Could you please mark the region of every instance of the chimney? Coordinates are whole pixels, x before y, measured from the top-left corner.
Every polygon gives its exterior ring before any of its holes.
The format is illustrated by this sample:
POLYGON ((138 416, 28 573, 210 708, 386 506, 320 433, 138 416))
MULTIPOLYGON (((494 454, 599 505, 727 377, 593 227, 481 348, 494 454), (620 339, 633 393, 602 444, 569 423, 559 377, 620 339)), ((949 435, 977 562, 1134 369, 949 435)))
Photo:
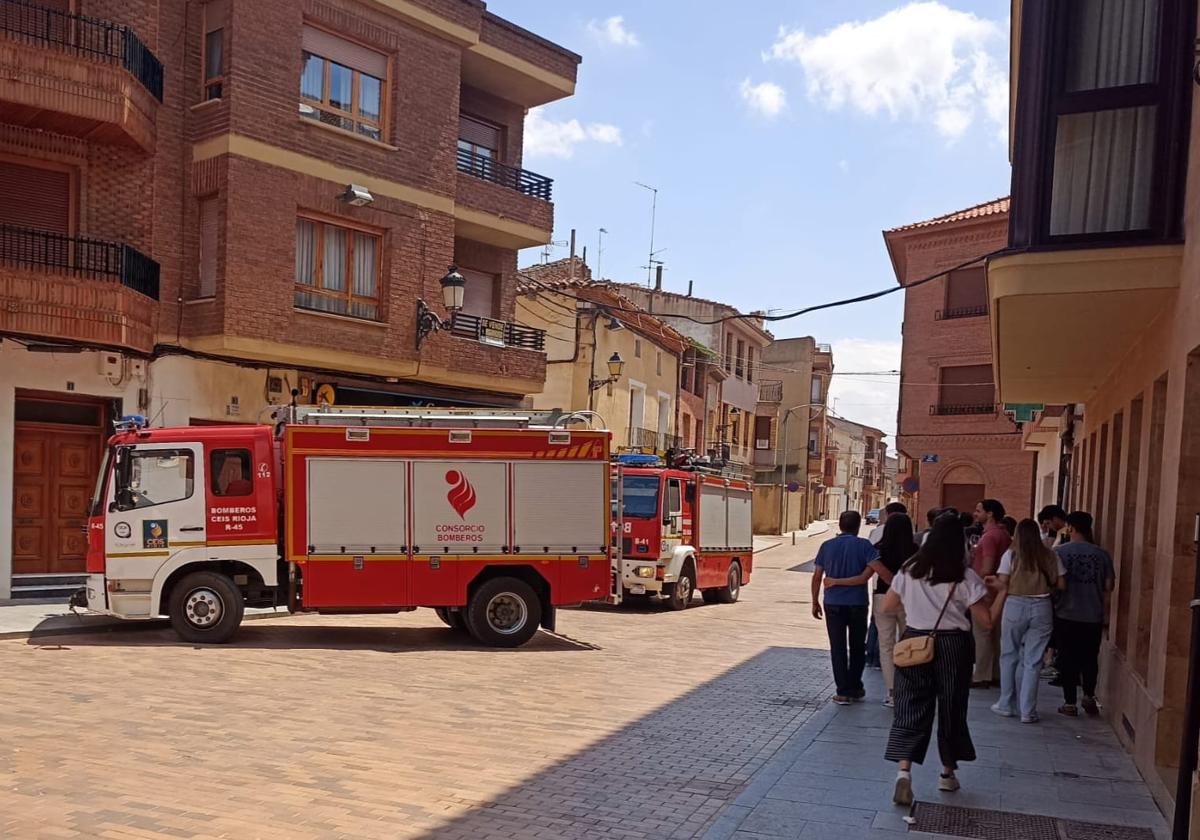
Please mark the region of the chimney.
POLYGON ((588 265, 587 264, 587 246, 585 245, 582 250, 582 254, 581 261, 584 266, 588 265))
POLYGON ((655 273, 655 291, 662 291, 662 280, 663 266, 660 264, 656 266, 655 273))
POLYGON ((692 296, 693 288, 693 281, 689 279, 688 287, 687 296, 690 297, 692 296))
POLYGON ((570 259, 573 261, 576 255, 576 230, 571 228, 570 239, 570 259))

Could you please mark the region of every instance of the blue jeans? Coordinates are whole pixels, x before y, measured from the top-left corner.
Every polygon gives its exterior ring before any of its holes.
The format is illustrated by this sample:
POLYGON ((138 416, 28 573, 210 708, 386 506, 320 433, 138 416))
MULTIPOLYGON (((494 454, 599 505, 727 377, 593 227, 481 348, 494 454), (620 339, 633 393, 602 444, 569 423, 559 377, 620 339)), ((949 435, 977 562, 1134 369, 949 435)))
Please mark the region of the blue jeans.
POLYGON ((1019 705, 1019 713, 1022 719, 1028 719, 1036 715, 1038 689, 1043 656, 1053 629, 1053 613, 1050 599, 1019 596, 1008 596, 1004 605, 1001 630, 1000 681, 1000 696, 996 705, 1001 709, 1017 712, 1014 701, 1019 705))
POLYGON ((860 699, 865 693, 862 677, 865 665, 868 610, 867 605, 833 605, 825 604, 824 610, 836 688, 838 695, 860 699))

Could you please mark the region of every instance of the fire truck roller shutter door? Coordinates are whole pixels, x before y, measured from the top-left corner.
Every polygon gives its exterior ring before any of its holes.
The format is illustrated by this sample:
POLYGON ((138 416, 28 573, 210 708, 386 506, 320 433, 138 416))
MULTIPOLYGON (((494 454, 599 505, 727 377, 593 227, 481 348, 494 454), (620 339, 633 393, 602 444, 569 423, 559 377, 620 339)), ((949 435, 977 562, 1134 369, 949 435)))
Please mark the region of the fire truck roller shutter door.
POLYGON ((752 497, 749 491, 731 487, 727 492, 728 504, 728 526, 727 539, 730 547, 734 549, 748 550, 752 549, 753 540, 752 535, 751 502, 752 497))
POLYGON ((726 497, 727 489, 722 486, 703 484, 700 493, 700 541, 702 551, 720 550, 728 546, 728 530, 726 497))
POLYGON ((543 552, 550 554, 592 555, 603 552, 607 539, 603 496, 609 467, 603 461, 578 463, 539 462, 517 463, 513 466, 514 520, 514 541, 526 554, 543 552))
POLYGON ((508 551, 508 464, 494 461, 439 460, 413 462, 413 489, 414 553, 426 557, 437 555, 498 555, 508 551))
POLYGON ((394 459, 313 457, 308 459, 308 543, 311 554, 376 554, 393 555, 407 553, 406 485, 408 462, 394 459))

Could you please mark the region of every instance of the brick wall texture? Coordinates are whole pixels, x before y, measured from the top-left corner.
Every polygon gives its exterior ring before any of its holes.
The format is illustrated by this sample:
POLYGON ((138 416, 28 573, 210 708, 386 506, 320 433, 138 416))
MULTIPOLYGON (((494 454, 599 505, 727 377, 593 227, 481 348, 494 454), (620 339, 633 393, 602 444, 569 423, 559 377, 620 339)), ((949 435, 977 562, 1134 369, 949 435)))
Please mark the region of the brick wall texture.
MULTIPOLYGON (((961 416, 941 416, 930 412, 939 401, 939 371, 945 366, 991 364, 990 316, 938 320, 935 313, 946 308, 946 281, 945 276, 905 291, 901 386, 898 425, 898 449, 917 461, 920 485, 917 503, 921 511, 944 503, 944 484, 983 484, 985 497, 998 498, 1017 519, 1031 514, 1034 454, 1022 450, 1022 436, 1017 426, 1002 412, 961 416), (925 455, 937 455, 937 463, 919 463, 925 455)), ((1007 245, 1007 213, 885 232, 900 284, 906 285, 968 262, 1007 245)))
MULTIPOLYGON (((497 316, 513 320, 517 243, 505 238, 504 225, 519 221, 549 237, 553 222, 551 204, 456 171, 459 109, 499 125, 503 138, 500 161, 521 165, 525 106, 463 82, 462 66, 467 45, 363 0, 230 0, 224 33, 225 77, 221 100, 203 101, 202 69, 205 3, 144 0, 78 0, 76 11, 130 26, 164 64, 164 101, 153 106, 155 136, 150 148, 67 137, 35 124, 24 127, 0 124, 0 156, 35 165, 41 160, 71 166, 75 174, 75 229, 79 234, 129 243, 161 265, 160 304, 138 315, 160 344, 174 345, 218 335, 339 352, 357 351, 411 370, 418 361, 436 368, 535 384, 544 378, 543 354, 480 346, 442 334, 415 350, 415 299, 422 298, 442 312, 439 279, 451 263, 498 275, 497 316), (304 24, 314 24, 386 55, 389 64, 382 143, 302 119, 297 110, 304 24), (383 245, 378 324, 315 314, 295 308, 296 219, 301 214, 381 235, 383 245), (202 199, 214 199, 218 210, 216 295, 199 301, 199 207, 202 199), (355 208, 336 200, 346 183, 305 169, 304 157, 388 183, 370 206, 355 208), (496 235, 481 235, 477 217, 471 231, 456 230, 455 204, 486 214, 496 224, 496 235), (270 153, 225 153, 230 137, 269 145, 270 153)), ((573 81, 579 57, 492 16, 478 0, 417 0, 416 5, 529 63, 573 81)))

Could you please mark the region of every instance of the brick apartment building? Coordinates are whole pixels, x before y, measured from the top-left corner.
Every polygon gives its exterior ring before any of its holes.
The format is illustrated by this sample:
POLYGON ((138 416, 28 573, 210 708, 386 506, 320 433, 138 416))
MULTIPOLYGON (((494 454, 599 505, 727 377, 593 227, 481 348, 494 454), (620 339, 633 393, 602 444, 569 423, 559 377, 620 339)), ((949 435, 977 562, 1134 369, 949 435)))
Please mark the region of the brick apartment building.
POLYGON ((0 316, 0 435, 15 443, 0 448, 0 599, 9 595, 11 574, 69 573, 83 570, 83 519, 110 418, 140 410, 158 425, 259 420, 269 404, 320 396, 344 403, 516 405, 544 383, 543 334, 513 324, 517 249, 548 242, 552 228, 551 181, 521 168, 525 109, 572 94, 579 57, 488 12, 480 0, 119 0, 0 0, 0 316), (464 307, 443 330, 418 340, 416 300, 445 316, 439 281, 453 262, 466 278, 464 307))
POLYGON ((950 506, 970 511, 981 498, 998 498, 1015 517, 1030 515, 1034 461, 1030 453, 1023 450, 1021 431, 997 402, 993 373, 991 335, 984 256, 1003 248, 1007 242, 1009 200, 1001 199, 935 218, 884 231, 884 238, 898 282, 904 286, 945 271, 939 278, 905 291, 897 448, 911 462, 910 472, 897 479, 916 479, 918 516, 932 506, 950 506))
POLYGON ((846 510, 855 510, 865 515, 869 510, 881 508, 884 500, 884 464, 886 457, 886 444, 881 430, 831 415, 826 417, 826 440, 821 513, 824 518, 835 519, 846 510))
MULTIPOLYGON (((1013 201, 1006 251, 987 264, 992 341, 1000 399, 1044 408, 1027 427, 1027 445, 1039 453, 1039 491, 1045 500, 1093 513, 1095 539, 1112 554, 1116 575, 1102 647, 1100 699, 1108 722, 1131 753, 1157 801, 1169 815, 1174 805, 1188 709, 1187 679, 1199 653, 1190 645, 1191 604, 1196 572, 1195 518, 1200 510, 1200 350, 1200 136, 1195 123, 1198 90, 1193 81, 1198 8, 1196 0, 1131 5, 1129 15, 1106 16, 1100 5, 1028 0, 1013 7, 1015 53, 1011 64, 1013 201)), ((1200 791, 1192 774, 1181 781, 1193 790, 1191 836, 1200 835, 1200 791)))

